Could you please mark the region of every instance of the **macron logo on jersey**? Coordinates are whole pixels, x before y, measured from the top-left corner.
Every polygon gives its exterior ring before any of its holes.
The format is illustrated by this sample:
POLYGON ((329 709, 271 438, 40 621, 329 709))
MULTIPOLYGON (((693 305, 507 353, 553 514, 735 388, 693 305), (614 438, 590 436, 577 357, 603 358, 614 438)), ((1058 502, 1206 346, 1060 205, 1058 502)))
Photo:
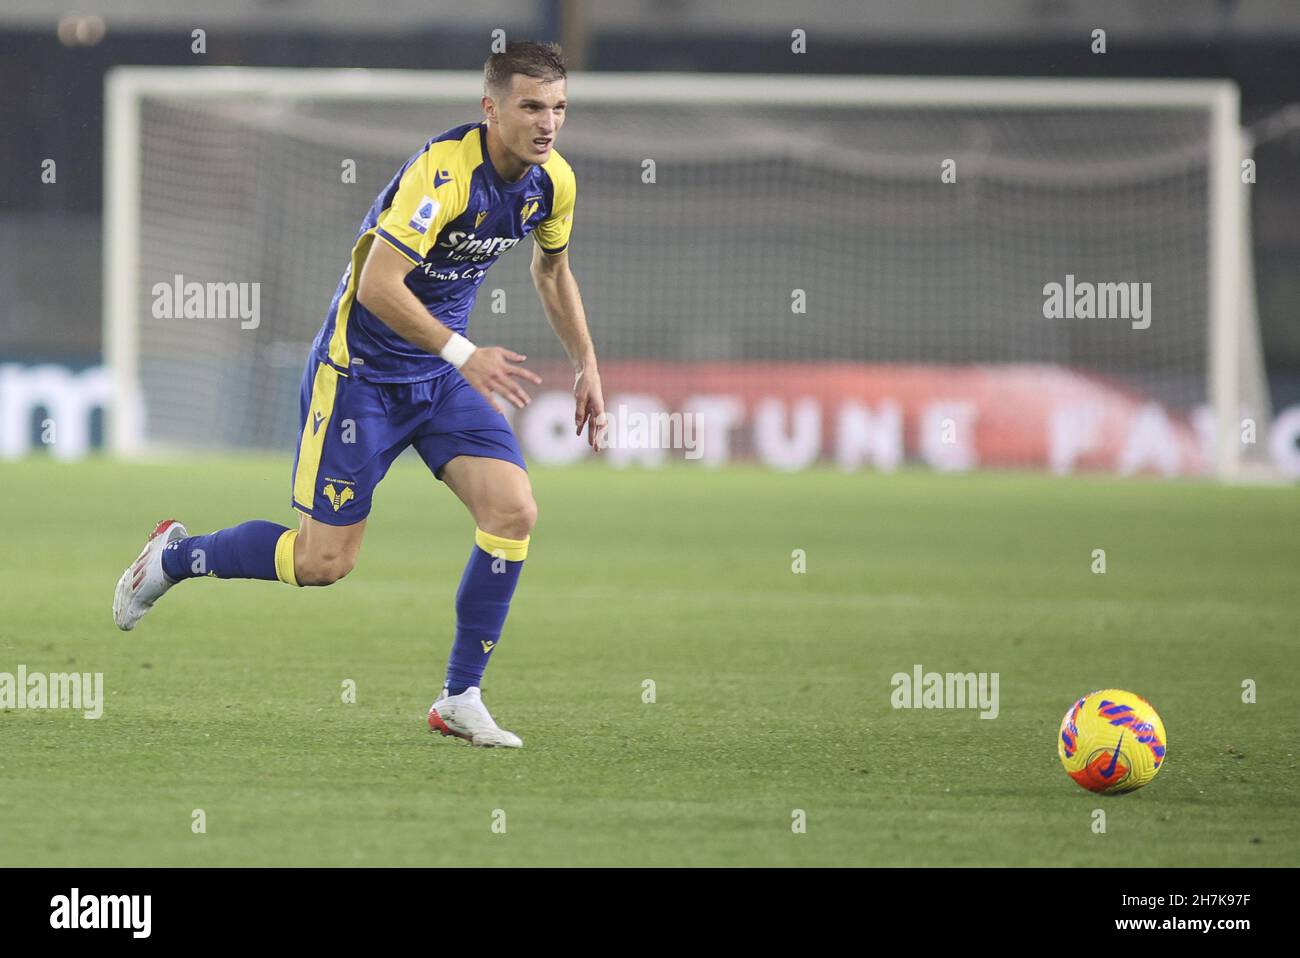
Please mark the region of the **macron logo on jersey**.
POLYGON ((423 196, 414 216, 408 225, 421 234, 425 234, 431 225, 434 218, 440 208, 440 204, 435 200, 427 196, 423 196))
POLYGON ((435 172, 435 175, 433 181, 433 187, 435 190, 446 183, 451 181, 451 177, 447 170, 440 170, 435 172))

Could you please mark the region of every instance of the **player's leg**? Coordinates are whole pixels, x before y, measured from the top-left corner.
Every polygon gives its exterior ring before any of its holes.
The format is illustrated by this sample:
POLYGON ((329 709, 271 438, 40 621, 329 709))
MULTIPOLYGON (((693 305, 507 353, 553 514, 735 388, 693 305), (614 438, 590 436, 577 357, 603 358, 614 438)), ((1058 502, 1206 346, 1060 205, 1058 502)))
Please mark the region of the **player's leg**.
POLYGON ((442 479, 462 501, 476 522, 475 540, 456 595, 457 625, 445 683, 450 694, 455 695, 480 684, 491 655, 499 642, 523 566, 537 513, 527 472, 511 461, 483 457, 459 456, 451 460, 443 470, 442 479))
POLYGON ((528 540, 538 518, 538 511, 527 472, 513 461, 489 457, 461 455, 448 462, 442 471, 442 479, 465 505, 476 523, 477 529, 493 537, 513 540, 517 546, 528 540))
POLYGON ((527 473, 513 462, 497 459, 459 455, 442 469, 442 478, 468 508, 476 523, 475 541, 456 594, 456 630, 446 672, 443 695, 431 706, 429 717, 431 728, 472 741, 474 745, 520 747, 523 742, 515 733, 499 728, 482 702, 480 689, 484 672, 501 635, 525 559, 536 512, 527 473))
POLYGON ((480 700, 480 685, 491 654, 498 645, 529 546, 530 536, 538 512, 515 436, 502 416, 457 376, 447 378, 429 428, 413 444, 438 478, 442 479, 465 504, 476 523, 475 539, 456 596, 456 633, 448 663, 444 694, 430 710, 430 725, 445 734, 454 734, 480 745, 520 746, 517 735, 498 728, 480 700), (454 427, 452 432, 432 431, 454 427))
POLYGON ((162 559, 163 572, 174 582, 200 576, 281 581, 296 586, 322 586, 332 584, 345 576, 355 567, 366 524, 366 519, 344 526, 330 525, 301 514, 297 531, 265 520, 255 520, 210 534, 176 539, 168 545, 162 559))
POLYGON ((300 410, 302 425, 293 471, 293 505, 303 516, 298 530, 263 520, 255 520, 205 535, 189 536, 183 525, 172 519, 158 524, 137 560, 123 573, 114 596, 114 619, 119 628, 130 631, 169 588, 185 579, 203 577, 277 580, 293 585, 329 585, 354 568, 375 486, 405 443, 405 432, 395 440, 381 387, 344 378, 326 364, 310 360, 304 373, 300 410))
POLYGON ((207 535, 191 536, 178 520, 168 519, 158 523, 138 557, 122 574, 115 590, 113 606, 114 623, 122 630, 132 630, 163 594, 183 579, 201 577, 260 579, 298 584, 292 577, 295 531, 273 522, 254 520, 207 535))
POLYGON ((303 515, 298 531, 266 520, 255 520, 205 535, 187 536, 184 525, 173 519, 159 523, 137 560, 123 573, 114 595, 114 622, 124 630, 131 630, 166 591, 184 579, 202 577, 279 581, 298 586, 329 585, 346 575, 355 565, 366 520, 347 526, 330 526, 303 515))
POLYGON ((302 516, 290 554, 296 583, 305 586, 333 584, 355 568, 376 488, 422 423, 426 409, 418 399, 420 384, 379 384, 340 375, 326 363, 309 364, 303 383, 301 411, 303 422, 293 473, 293 504, 302 516))
POLYGON ((302 514, 293 549, 293 574, 299 586, 323 586, 332 584, 345 576, 355 568, 367 521, 363 519, 353 524, 344 526, 329 525, 302 514))

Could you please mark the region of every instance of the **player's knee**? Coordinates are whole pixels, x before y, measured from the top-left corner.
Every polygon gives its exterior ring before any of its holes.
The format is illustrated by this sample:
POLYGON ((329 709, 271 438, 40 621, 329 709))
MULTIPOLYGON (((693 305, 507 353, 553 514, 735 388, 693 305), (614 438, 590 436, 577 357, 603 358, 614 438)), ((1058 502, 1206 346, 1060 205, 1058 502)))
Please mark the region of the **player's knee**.
POLYGON ((531 495, 525 495, 500 504, 494 508, 488 521, 480 527, 487 533, 511 539, 524 539, 529 536, 537 521, 538 511, 536 503, 531 495))
POLYGON ((307 555, 294 571, 300 585, 321 586, 331 585, 346 576, 355 566, 355 557, 332 551, 307 555))

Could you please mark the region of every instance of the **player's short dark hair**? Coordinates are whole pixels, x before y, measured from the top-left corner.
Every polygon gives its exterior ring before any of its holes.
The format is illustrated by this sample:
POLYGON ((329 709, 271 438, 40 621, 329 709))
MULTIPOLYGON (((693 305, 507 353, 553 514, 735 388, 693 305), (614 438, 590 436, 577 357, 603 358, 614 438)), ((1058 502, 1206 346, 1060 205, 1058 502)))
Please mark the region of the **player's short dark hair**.
POLYGON ((567 73, 562 53, 558 44, 551 42, 538 42, 522 40, 508 41, 502 52, 492 54, 484 64, 485 89, 489 94, 508 90, 514 75, 519 74, 547 81, 566 79, 567 73))

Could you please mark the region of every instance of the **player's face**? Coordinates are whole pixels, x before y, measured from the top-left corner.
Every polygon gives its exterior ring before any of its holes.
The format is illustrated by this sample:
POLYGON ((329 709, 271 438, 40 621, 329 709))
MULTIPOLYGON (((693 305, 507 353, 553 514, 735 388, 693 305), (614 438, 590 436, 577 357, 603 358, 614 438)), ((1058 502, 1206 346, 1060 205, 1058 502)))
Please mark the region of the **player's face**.
POLYGON ((489 118, 494 119, 501 142, 511 154, 524 163, 539 165, 549 160, 558 133, 564 122, 567 104, 566 83, 563 79, 548 81, 517 74, 512 77, 509 92, 491 101, 494 109, 489 111, 489 118))

